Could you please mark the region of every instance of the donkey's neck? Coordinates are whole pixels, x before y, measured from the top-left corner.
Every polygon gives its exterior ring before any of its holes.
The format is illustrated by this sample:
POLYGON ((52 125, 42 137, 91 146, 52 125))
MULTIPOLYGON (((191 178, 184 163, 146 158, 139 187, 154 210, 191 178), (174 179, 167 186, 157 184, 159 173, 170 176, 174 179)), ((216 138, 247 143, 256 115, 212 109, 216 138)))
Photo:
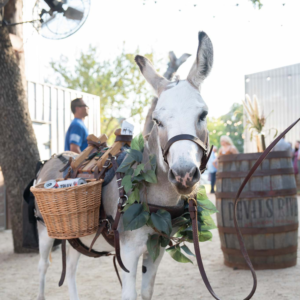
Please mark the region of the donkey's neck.
POLYGON ((149 155, 153 153, 156 157, 157 167, 156 171, 157 179, 157 184, 149 184, 147 188, 147 199, 148 203, 163 206, 175 206, 179 204, 181 197, 176 191, 168 179, 168 174, 169 168, 165 163, 163 159, 162 152, 157 133, 157 126, 154 126, 151 132, 148 140, 145 144, 145 149, 143 155, 143 163, 146 164, 149 160, 149 155))

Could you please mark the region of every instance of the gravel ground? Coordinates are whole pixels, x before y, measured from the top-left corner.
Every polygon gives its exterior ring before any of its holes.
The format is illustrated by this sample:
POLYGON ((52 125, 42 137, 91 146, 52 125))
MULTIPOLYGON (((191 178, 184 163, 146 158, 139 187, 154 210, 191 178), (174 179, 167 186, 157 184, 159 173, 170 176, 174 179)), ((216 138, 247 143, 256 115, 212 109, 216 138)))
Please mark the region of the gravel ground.
MULTIPOLYGON (((0 300, 29 300, 36 299, 38 288, 38 274, 37 267, 39 258, 38 254, 13 254, 11 231, 0 232, 0 300)), ((193 264, 180 264, 174 261, 169 255, 165 254, 157 275, 154 294, 152 299, 170 299, 174 300, 191 299, 199 299, 204 300, 213 299, 206 289, 199 274, 195 260, 193 264)), ((212 242, 201 243, 201 248, 204 264, 212 286, 222 300, 240 300, 245 298, 252 286, 251 272, 240 270, 233 270, 223 265, 223 259, 217 230, 212 230, 214 234, 212 242)), ((105 258, 95 259, 81 256, 77 274, 77 282, 80 299, 107 299, 112 300, 121 298, 121 290, 114 271, 111 258, 105 258)), ((258 283, 257 292, 252 299, 267 300, 293 300, 300 299, 300 264, 294 267, 281 270, 257 271, 258 283)), ((46 285, 46 300, 68 300, 68 290, 66 284, 62 287, 58 287, 61 269, 61 251, 53 251, 52 256, 52 264, 48 270, 46 285)), ((141 284, 141 272, 139 272, 137 281, 138 299, 142 299, 139 292, 141 284)), ((139 268, 141 270, 141 261, 139 268)))

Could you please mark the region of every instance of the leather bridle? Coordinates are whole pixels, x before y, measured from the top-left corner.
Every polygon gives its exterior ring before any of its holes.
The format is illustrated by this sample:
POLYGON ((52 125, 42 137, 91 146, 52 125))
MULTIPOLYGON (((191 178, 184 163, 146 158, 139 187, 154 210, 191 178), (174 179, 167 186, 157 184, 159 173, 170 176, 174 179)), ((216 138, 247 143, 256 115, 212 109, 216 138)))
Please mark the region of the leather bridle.
POLYGON ((162 152, 164 160, 168 165, 167 156, 167 155, 172 144, 173 144, 178 141, 184 140, 188 140, 193 142, 197 144, 203 151, 203 155, 201 159, 200 167, 199 167, 201 175, 206 169, 207 164, 212 152, 213 147, 212 145, 208 153, 208 134, 207 130, 206 133, 205 142, 204 142, 197 137, 187 134, 183 134, 177 135, 168 140, 164 148, 162 148, 162 152))

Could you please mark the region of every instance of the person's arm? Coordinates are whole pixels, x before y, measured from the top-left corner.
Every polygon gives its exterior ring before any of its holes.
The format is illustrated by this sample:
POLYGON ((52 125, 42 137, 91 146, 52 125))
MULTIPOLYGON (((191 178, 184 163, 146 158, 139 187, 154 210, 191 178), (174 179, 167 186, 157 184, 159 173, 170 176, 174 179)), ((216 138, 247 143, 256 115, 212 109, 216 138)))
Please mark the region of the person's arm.
POLYGON ((71 143, 70 146, 70 151, 80 154, 78 153, 81 153, 80 147, 77 145, 73 143, 71 143))
POLYGON ((212 163, 212 164, 217 170, 218 166, 217 163, 218 159, 217 156, 216 158, 212 163))

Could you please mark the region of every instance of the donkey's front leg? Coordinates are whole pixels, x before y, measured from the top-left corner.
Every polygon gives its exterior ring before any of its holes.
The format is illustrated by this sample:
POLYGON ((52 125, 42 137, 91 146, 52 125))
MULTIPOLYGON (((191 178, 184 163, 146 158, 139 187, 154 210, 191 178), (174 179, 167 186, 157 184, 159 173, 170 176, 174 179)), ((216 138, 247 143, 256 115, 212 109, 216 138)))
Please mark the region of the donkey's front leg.
POLYGON ((70 300, 79 300, 76 283, 76 274, 78 262, 80 257, 80 253, 74 249, 70 244, 69 248, 67 260, 67 278, 69 293, 70 300))
POLYGON ((142 299, 145 300, 151 300, 154 289, 155 278, 156 276, 157 270, 165 251, 165 248, 160 248, 160 253, 154 263, 153 260, 147 251, 143 256, 142 277, 142 286, 141 291, 142 299))
POLYGON ((125 266, 129 271, 129 273, 123 271, 122 278, 122 300, 137 300, 136 285, 136 278, 138 261, 140 257, 147 249, 146 245, 148 234, 149 233, 145 233, 143 229, 139 229, 132 232, 124 232, 121 237, 121 257, 123 262, 125 266))
POLYGON ((50 265, 49 256, 51 250, 54 242, 54 239, 49 237, 47 231, 46 227, 39 222, 37 224, 38 228, 39 240, 39 248, 40 258, 38 267, 39 271, 39 293, 37 299, 38 300, 45 300, 45 283, 46 273, 49 266, 50 265))

